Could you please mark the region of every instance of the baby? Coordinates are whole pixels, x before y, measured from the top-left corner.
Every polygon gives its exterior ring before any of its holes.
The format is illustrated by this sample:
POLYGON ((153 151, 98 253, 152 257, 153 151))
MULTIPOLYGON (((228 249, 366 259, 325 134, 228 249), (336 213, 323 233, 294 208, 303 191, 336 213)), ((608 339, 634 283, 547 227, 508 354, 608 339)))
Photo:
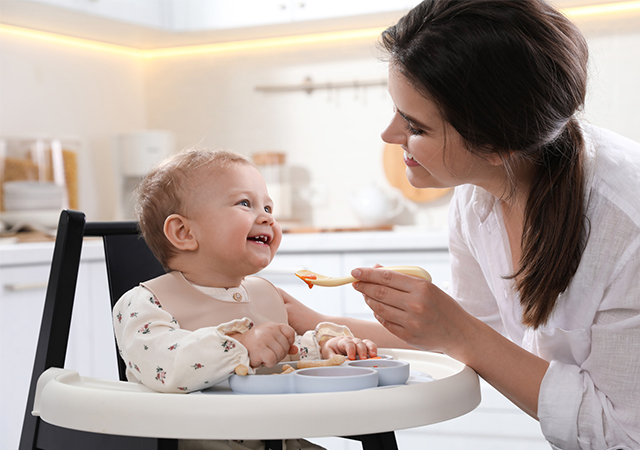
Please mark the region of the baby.
POLYGON ((189 392, 208 388, 224 380, 237 370, 245 369, 252 374, 258 366, 272 367, 284 359, 325 359, 341 353, 351 359, 375 356, 377 349, 373 341, 356 339, 346 327, 326 322, 300 336, 288 325, 286 311, 280 291, 265 279, 250 276, 267 267, 274 257, 282 238, 282 232, 273 215, 274 206, 263 178, 254 164, 242 155, 226 151, 189 150, 179 153, 151 171, 137 188, 137 215, 145 241, 169 273, 142 283, 123 295, 113 309, 116 337, 120 353, 127 366, 127 377, 160 392, 189 392))

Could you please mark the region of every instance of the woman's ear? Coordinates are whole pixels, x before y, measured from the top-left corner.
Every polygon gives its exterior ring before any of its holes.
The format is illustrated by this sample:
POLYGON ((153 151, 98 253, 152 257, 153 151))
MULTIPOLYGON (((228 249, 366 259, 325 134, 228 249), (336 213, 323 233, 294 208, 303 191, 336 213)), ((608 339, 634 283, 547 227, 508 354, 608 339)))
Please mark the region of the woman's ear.
POLYGON ((170 214, 165 220, 163 230, 165 235, 172 245, 179 250, 192 251, 198 249, 198 241, 191 231, 190 224, 188 219, 178 214, 170 214))
POLYGON ((500 153, 496 152, 491 152, 486 155, 486 158, 490 165, 497 166, 505 165, 509 161, 513 158, 518 156, 515 151, 509 150, 510 151, 500 153))

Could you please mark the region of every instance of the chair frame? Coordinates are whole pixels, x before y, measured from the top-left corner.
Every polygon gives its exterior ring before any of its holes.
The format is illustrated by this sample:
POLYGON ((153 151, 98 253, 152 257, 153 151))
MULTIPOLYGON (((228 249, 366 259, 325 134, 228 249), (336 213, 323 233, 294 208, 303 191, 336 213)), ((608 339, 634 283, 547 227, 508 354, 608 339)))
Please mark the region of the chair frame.
MULTIPOLYGON (((38 380, 41 374, 51 367, 64 367, 84 237, 103 237, 109 288, 112 308, 122 294, 144 279, 151 278, 163 274, 164 270, 140 237, 137 222, 87 222, 84 213, 65 209, 60 216, 42 319, 20 442, 18 450, 83 450, 87 448, 98 449, 139 450, 177 450, 177 440, 113 435, 92 433, 64 428, 52 425, 31 414, 38 380), (135 263, 136 274, 118 258, 118 264, 109 265, 115 258, 110 240, 114 239, 130 239, 130 252, 136 252, 136 258, 144 258, 144 273, 140 275, 140 263, 135 263)), ((397 446, 394 431, 382 433, 344 437, 361 441, 365 450, 397 450, 397 446)), ((116 353, 120 381, 126 381, 124 360, 116 353)), ((281 449, 280 441, 266 441, 266 449, 281 449)))

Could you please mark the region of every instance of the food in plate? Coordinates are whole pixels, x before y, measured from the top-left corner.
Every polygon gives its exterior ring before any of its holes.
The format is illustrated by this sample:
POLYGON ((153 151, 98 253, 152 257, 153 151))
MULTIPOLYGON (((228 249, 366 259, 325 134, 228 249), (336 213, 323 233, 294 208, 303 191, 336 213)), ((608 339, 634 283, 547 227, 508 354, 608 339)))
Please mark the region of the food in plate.
POLYGON ((297 362, 297 369, 309 368, 322 367, 334 366, 338 366, 342 364, 346 361, 346 357, 343 355, 332 355, 329 359, 321 360, 302 360, 297 362))

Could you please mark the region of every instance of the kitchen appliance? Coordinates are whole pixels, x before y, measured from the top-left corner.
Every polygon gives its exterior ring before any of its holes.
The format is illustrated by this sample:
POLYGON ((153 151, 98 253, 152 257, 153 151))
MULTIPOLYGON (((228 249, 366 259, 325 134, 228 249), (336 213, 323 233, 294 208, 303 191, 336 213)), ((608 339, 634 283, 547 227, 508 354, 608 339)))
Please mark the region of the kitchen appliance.
POLYGON ((134 218, 134 204, 133 193, 137 185, 148 171, 175 152, 175 137, 172 132, 163 130, 142 130, 119 134, 115 137, 113 142, 116 165, 118 204, 117 217, 122 220, 134 218))
POLYGON ((289 174, 289 169, 286 163, 286 154, 279 152, 275 152, 267 151, 254 154, 253 159, 265 180, 269 194, 274 203, 274 215, 278 221, 292 219, 292 189, 289 174))

